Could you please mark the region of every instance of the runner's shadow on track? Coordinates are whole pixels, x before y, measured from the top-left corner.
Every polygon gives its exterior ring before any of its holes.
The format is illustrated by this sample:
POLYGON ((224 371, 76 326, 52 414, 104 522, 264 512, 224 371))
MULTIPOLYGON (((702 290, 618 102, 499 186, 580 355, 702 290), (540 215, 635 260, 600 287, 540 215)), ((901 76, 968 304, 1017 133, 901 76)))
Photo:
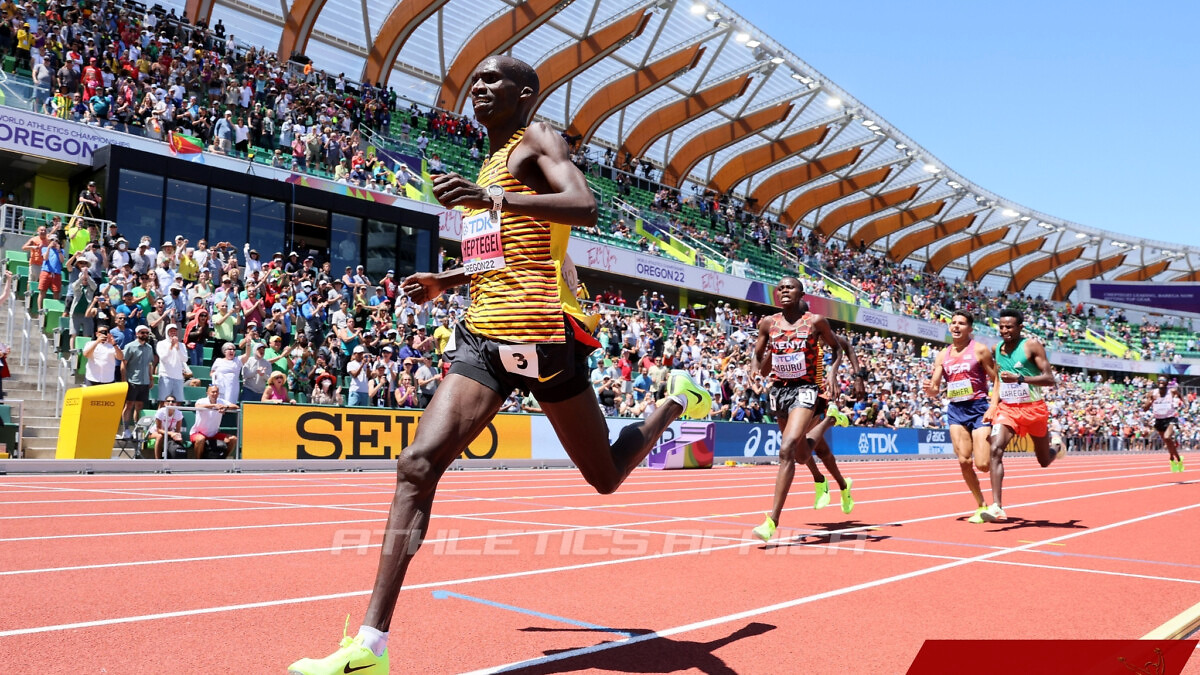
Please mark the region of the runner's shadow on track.
POLYGON ((816 531, 796 535, 760 546, 760 550, 770 550, 776 548, 800 546, 811 546, 852 542, 864 542, 875 543, 891 538, 890 535, 881 534, 866 528, 899 527, 903 526, 898 524, 875 525, 855 520, 848 520, 839 522, 825 523, 810 523, 809 526, 816 531), (850 533, 844 530, 855 530, 850 533))
POLYGON ((1032 520, 1021 518, 1014 518, 1010 517, 1004 522, 1004 526, 996 529, 984 530, 987 532, 1004 532, 1021 529, 1030 528, 1063 529, 1088 529, 1088 526, 1080 524, 1079 519, 1073 519, 1063 522, 1054 522, 1047 520, 1032 520))
MULTIPOLYGON (((581 655, 554 662, 534 665, 512 671, 526 675, 542 675, 589 670, 641 673, 670 673, 682 671, 697 671, 711 675, 735 675, 738 673, 712 652, 736 641, 764 634, 776 629, 775 625, 753 622, 726 636, 707 642, 679 640, 664 637, 648 639, 634 644, 581 655)), ((636 636, 654 632, 643 629, 621 629, 636 636)), ((559 628, 529 628, 525 631, 561 632, 559 628)), ((549 650, 543 653, 549 656, 572 650, 549 650)), ((586 629, 567 628, 563 632, 590 632, 586 629)))

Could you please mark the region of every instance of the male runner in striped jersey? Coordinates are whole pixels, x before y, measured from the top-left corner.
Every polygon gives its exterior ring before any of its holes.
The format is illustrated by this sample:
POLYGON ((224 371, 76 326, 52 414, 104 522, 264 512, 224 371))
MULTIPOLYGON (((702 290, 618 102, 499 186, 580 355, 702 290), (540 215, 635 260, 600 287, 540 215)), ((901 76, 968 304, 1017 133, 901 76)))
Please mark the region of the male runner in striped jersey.
POLYGON ((1040 467, 1048 467, 1056 459, 1065 454, 1065 447, 1056 453, 1051 447, 1048 426, 1049 413, 1041 391, 1042 386, 1056 386, 1056 379, 1042 344, 1035 339, 1022 337, 1023 315, 1016 309, 1006 309, 1001 312, 998 327, 1001 339, 994 349, 997 373, 991 396, 991 404, 983 419, 992 423, 991 447, 992 461, 991 471, 992 505, 981 514, 984 521, 992 522, 1008 518, 1002 507, 1002 485, 1004 476, 1003 455, 1005 449, 1014 436, 1029 435, 1040 467))
MULTIPOLYGON (((772 510, 761 525, 754 529, 754 534, 764 541, 769 541, 776 529, 794 477, 796 463, 807 464, 813 449, 806 436, 820 402, 818 373, 824 365, 818 349, 818 339, 829 346, 836 358, 841 346, 824 316, 807 312, 807 304, 802 301, 803 292, 799 280, 793 277, 784 277, 776 286, 776 296, 781 312, 760 319, 754 354, 755 365, 764 376, 770 376, 772 383, 769 393, 770 411, 776 418, 782 433, 779 450, 779 467, 772 510)), ((836 378, 830 378, 824 382, 830 399, 835 398, 836 378)))
POLYGON ((990 469, 991 452, 989 438, 992 428, 991 424, 983 419, 989 407, 989 383, 997 377, 995 362, 989 348, 973 339, 973 315, 959 311, 952 315, 949 331, 953 342, 937 355, 925 392, 932 398, 938 397, 943 377, 946 381, 947 415, 951 440, 964 479, 976 503, 975 513, 967 520, 972 523, 984 523, 982 515, 986 508, 976 470, 986 474, 990 469))
POLYGON ((1178 412, 1182 404, 1182 400, 1178 395, 1178 391, 1174 384, 1168 386, 1167 378, 1159 376, 1156 391, 1151 392, 1143 406, 1143 410, 1151 410, 1155 420, 1155 430, 1163 440, 1170 457, 1171 472, 1183 472, 1184 468, 1181 457, 1178 451, 1178 441, 1176 437, 1178 430, 1178 412))
POLYGON ((477 120, 487 129, 491 151, 475 183, 453 173, 435 176, 433 190, 442 206, 465 208, 462 268, 439 273, 417 273, 402 281, 402 291, 418 304, 434 298, 447 289, 470 283, 471 299, 465 318, 455 329, 445 349, 452 366, 422 416, 413 441, 398 457, 398 484, 388 517, 375 584, 362 628, 356 638, 344 637, 341 648, 325 659, 297 661, 288 671, 300 675, 381 675, 388 672, 387 635, 405 572, 427 529, 436 488, 441 476, 488 424, 513 389, 528 389, 537 399, 570 458, 597 492, 612 493, 647 455, 666 428, 682 414, 701 419, 711 412, 711 396, 681 370, 672 371, 667 384, 668 395, 648 419, 625 428, 610 448, 609 431, 588 378, 587 356, 599 343, 590 335, 598 320, 583 313, 563 274, 571 226, 589 227, 596 223, 596 204, 583 175, 570 160, 565 142, 548 124, 529 124, 539 93, 538 75, 530 65, 504 55, 486 58, 471 76, 469 91, 477 120))

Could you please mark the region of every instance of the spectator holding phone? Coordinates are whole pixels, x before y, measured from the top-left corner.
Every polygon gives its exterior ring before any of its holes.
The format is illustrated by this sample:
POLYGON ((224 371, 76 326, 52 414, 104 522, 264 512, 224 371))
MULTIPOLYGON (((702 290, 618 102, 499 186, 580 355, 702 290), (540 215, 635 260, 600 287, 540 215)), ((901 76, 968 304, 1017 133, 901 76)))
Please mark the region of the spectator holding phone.
POLYGON ((113 342, 108 325, 96 329, 96 337, 84 346, 82 354, 86 360, 85 375, 85 386, 93 386, 115 382, 116 362, 124 359, 123 350, 113 342))

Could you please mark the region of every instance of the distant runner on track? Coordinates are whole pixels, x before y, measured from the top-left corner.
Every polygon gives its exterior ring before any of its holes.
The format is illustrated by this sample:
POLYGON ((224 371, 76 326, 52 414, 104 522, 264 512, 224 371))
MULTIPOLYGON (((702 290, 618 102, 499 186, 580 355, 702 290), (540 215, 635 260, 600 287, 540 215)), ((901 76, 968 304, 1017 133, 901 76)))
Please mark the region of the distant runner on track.
POLYGON ((1179 444, 1176 436, 1179 430, 1178 425, 1178 413, 1183 403, 1178 394, 1178 389, 1173 385, 1169 386, 1165 377, 1159 377, 1157 389, 1147 397, 1143 410, 1151 410, 1155 420, 1155 430, 1163 440, 1169 454, 1172 472, 1183 472, 1184 468, 1181 456, 1178 451, 1179 444))
POLYGON ((1041 391, 1042 386, 1055 386, 1057 381, 1042 344, 1035 339, 1022 337, 1023 315, 1018 310, 1006 309, 1001 312, 998 329, 1003 340, 994 347, 997 373, 991 396, 992 403, 983 419, 992 423, 991 447, 992 463, 991 469, 992 505, 980 514, 985 522, 994 522, 1008 518, 1002 506, 1002 491, 1004 474, 1003 457, 1005 449, 1014 436, 1029 435, 1039 464, 1044 468, 1066 453, 1065 446, 1056 452, 1051 448, 1048 427, 1049 412, 1041 391))
POLYGON ((984 523, 983 514, 987 509, 976 472, 989 473, 991 466, 991 448, 989 437, 992 431, 991 423, 984 420, 989 408, 989 383, 995 380, 997 375, 996 366, 991 350, 985 345, 974 340, 973 331, 974 317, 962 311, 953 313, 949 330, 953 342, 937 355, 925 392, 932 398, 938 397, 943 378, 946 384, 947 416, 951 441, 965 482, 976 502, 976 510, 967 522, 984 523))

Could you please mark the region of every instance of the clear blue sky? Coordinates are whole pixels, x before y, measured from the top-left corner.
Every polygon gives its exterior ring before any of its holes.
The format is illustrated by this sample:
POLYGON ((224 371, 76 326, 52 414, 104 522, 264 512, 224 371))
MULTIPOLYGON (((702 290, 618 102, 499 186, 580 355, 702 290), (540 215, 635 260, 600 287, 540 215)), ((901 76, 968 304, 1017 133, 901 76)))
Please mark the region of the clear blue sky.
POLYGON ((1200 194, 1200 51, 1200 2, 1132 2, 1064 0, 1007 0, 1003 2, 859 0, 850 3, 801 0, 726 0, 728 5, 975 184, 1037 211, 1085 225, 1176 243, 1200 245, 1200 219, 1193 195, 1200 194))

